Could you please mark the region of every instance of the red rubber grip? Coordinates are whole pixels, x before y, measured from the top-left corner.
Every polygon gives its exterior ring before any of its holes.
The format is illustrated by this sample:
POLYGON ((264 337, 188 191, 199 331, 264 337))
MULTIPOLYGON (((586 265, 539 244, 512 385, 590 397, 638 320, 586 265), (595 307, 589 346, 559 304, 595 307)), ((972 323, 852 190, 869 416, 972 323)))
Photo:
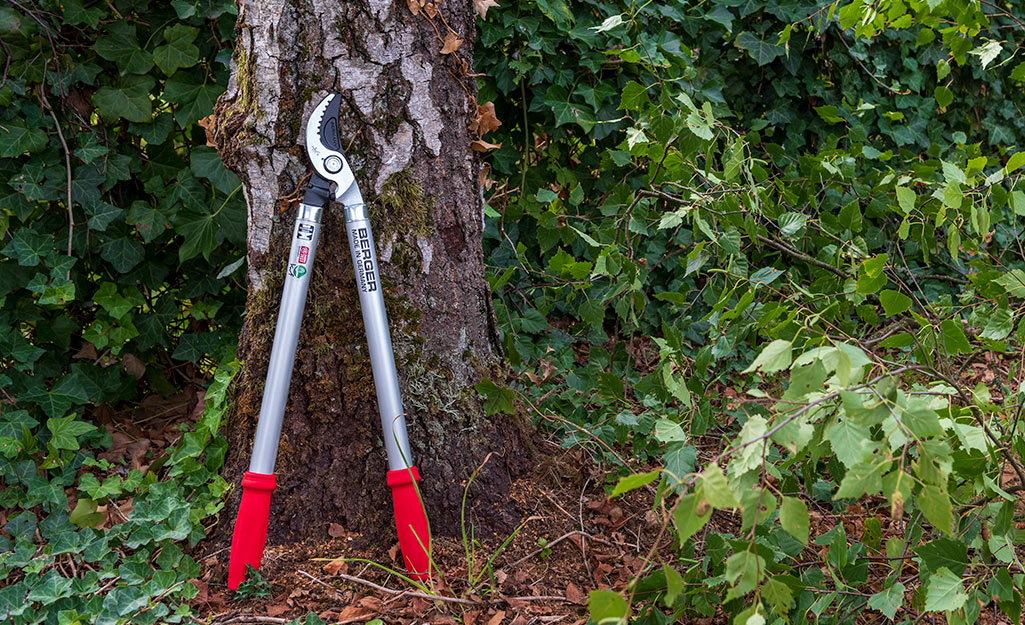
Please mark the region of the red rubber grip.
POLYGON ((408 469, 389 471, 387 475, 387 483, 392 488, 395 518, 400 547, 409 577, 420 580, 430 579, 430 539, 428 523, 424 507, 415 484, 421 479, 415 466, 408 469))
POLYGON ((243 493, 234 528, 230 552, 228 586, 232 590, 236 590, 244 579, 247 571, 247 564, 258 570, 260 565, 266 541, 271 494, 276 486, 276 476, 272 474, 260 474, 247 471, 242 480, 243 493))

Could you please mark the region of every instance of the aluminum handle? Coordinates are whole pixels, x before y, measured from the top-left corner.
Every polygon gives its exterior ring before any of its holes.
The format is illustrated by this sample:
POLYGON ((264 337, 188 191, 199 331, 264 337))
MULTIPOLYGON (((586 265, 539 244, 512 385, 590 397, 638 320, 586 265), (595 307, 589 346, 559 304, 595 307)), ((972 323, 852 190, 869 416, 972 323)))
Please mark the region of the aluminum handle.
POLYGON ((364 322, 388 461, 388 470, 404 470, 413 465, 408 440, 389 328, 382 292, 378 262, 370 224, 361 207, 346 208, 346 226, 354 267, 362 314, 364 322))
POLYGON ((295 225, 283 291, 270 358, 249 470, 254 473, 273 474, 275 466, 278 446, 309 284, 316 250, 321 228, 320 223, 322 208, 301 203, 295 225))

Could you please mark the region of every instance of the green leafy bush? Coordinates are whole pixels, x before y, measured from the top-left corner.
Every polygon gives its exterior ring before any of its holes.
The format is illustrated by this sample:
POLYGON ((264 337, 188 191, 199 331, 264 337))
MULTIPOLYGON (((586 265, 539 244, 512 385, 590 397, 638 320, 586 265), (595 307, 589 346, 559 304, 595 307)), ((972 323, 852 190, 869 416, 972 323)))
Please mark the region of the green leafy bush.
POLYGON ((621 465, 616 446, 663 465, 658 475, 627 475, 612 492, 638 487, 661 475, 657 504, 679 537, 680 553, 654 553, 624 598, 606 590, 591 595, 591 617, 602 623, 633 616, 652 623, 725 614, 735 623, 846 622, 867 609, 912 622, 927 612, 945 611, 947 622, 975 622, 982 606, 993 606, 1018 622, 1022 585, 1016 548, 1025 538, 1012 522, 1025 445, 1019 421, 1025 389, 1019 386, 1025 324, 1021 321, 1025 143, 1023 68, 1007 32, 1022 32, 1011 5, 950 0, 830 3, 729 0, 697 4, 535 1, 487 14, 476 49, 482 100, 493 100, 503 126, 489 137, 492 186, 486 240, 506 354, 528 383, 509 391, 481 385, 492 410, 508 409, 515 398, 529 402, 561 432, 567 445, 587 445, 601 459, 621 465), (855 502, 869 513, 862 527, 842 523, 844 511, 855 502), (972 362, 984 362, 991 375, 978 380, 966 372, 972 362))
POLYGON ((234 365, 219 368, 207 393, 204 416, 138 469, 99 457, 115 428, 147 398, 171 395, 209 378, 217 362, 230 362, 246 293, 240 285, 245 239, 245 212, 238 179, 225 170, 200 125, 226 84, 236 9, 232 2, 38 0, 0 6, 0 293, 0 454, 2 529, 0 540, 0 614, 13 623, 124 623, 181 622, 190 612, 182 602, 197 592, 186 580, 199 574, 199 566, 184 550, 204 536, 203 521, 219 510, 227 484, 218 476, 227 446, 217 431, 234 365))

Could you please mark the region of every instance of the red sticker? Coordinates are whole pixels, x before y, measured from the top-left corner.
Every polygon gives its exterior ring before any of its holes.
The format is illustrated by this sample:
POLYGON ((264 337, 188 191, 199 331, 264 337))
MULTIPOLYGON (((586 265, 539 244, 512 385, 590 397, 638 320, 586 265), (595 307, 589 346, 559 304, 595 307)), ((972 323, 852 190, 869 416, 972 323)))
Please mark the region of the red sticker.
POLYGON ((309 248, 305 246, 302 246, 299 251, 298 262, 300 264, 305 264, 308 258, 309 248))

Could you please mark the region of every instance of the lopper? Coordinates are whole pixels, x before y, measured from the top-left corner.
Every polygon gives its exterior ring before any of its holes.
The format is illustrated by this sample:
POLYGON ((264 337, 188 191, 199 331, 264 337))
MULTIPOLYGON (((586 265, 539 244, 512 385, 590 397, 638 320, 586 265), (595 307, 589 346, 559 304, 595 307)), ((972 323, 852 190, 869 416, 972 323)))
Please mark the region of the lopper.
POLYGON ((411 458, 373 237, 364 203, 353 173, 341 149, 338 127, 340 94, 329 94, 316 106, 306 126, 305 148, 314 169, 296 219, 291 248, 250 465, 242 480, 243 492, 231 544, 228 585, 234 591, 244 579, 248 564, 258 570, 265 545, 271 494, 276 485, 274 468, 302 319, 321 227, 321 214, 332 197, 343 205, 348 239, 353 261, 388 460, 387 484, 391 487, 398 536, 407 571, 413 579, 427 579, 430 574, 430 543, 427 519, 417 486, 419 473, 411 458))

